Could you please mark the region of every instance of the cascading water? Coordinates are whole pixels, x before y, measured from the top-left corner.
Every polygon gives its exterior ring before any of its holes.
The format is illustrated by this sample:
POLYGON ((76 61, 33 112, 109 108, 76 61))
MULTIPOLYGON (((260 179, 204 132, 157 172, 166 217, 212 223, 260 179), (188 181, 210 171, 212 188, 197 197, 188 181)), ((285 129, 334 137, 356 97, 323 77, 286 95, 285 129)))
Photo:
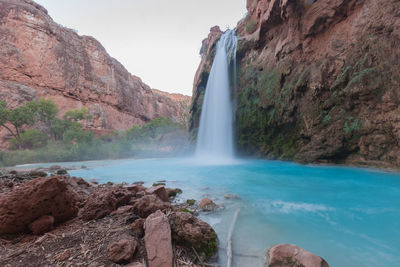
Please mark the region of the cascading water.
POLYGON ((236 78, 230 79, 230 72, 236 77, 236 55, 237 37, 234 30, 227 30, 221 37, 217 45, 216 52, 207 84, 205 95, 202 106, 196 152, 196 157, 207 159, 207 161, 224 161, 233 159, 234 155, 233 142, 232 107, 230 92, 236 78), (230 71, 231 62, 233 65, 233 72, 230 71))

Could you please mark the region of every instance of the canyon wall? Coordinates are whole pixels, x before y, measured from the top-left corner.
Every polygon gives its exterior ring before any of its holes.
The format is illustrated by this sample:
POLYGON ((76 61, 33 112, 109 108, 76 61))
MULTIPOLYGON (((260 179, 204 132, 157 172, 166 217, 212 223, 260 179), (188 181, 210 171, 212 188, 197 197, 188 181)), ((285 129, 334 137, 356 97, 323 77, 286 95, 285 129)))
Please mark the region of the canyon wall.
MULTIPOLYGON (((247 0, 248 15, 236 26, 239 38, 238 51, 238 89, 234 93, 236 105, 236 141, 238 153, 276 159, 292 160, 311 163, 340 163, 386 167, 400 167, 400 22, 400 2, 396 0, 319 0, 315 1, 293 0, 247 0)), ((203 54, 204 61, 199 68, 194 84, 192 109, 191 130, 195 132, 201 107, 196 101, 201 95, 202 84, 206 83, 209 71, 204 65, 211 64, 213 53, 203 54)), ((209 42, 206 47, 216 46, 209 42)))
MULTIPOLYGON (((88 108, 92 118, 85 127, 94 130, 124 130, 130 128, 134 124, 140 125, 158 117, 168 117, 181 122, 185 117, 187 105, 190 98, 186 96, 172 97, 168 94, 152 90, 137 77, 132 75, 114 58, 110 57, 102 45, 94 38, 87 36, 80 36, 73 30, 62 26, 53 21, 45 9, 31 0, 0 0, 0 100, 6 101, 9 107, 14 107, 34 99, 43 98, 53 99, 60 109, 60 115, 71 109, 88 108)), ((5 132, 1 132, 0 136, 4 137, 5 132)))

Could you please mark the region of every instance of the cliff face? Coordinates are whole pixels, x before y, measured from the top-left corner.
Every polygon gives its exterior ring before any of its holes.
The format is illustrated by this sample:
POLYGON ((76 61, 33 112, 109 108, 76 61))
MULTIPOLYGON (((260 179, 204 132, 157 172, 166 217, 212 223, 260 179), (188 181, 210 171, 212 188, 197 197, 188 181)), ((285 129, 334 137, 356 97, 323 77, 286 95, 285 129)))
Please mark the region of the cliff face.
POLYGON ((180 101, 176 101, 165 94, 155 93, 137 77, 132 75, 116 60, 108 55, 100 43, 92 37, 86 36, 80 36, 73 30, 61 26, 53 21, 44 8, 30 0, 0 0, 0 99, 6 101, 10 107, 16 106, 33 99, 42 97, 53 99, 59 107, 62 115, 67 110, 86 107, 94 119, 85 127, 92 129, 124 130, 130 128, 134 124, 142 124, 154 118, 161 117, 167 117, 180 120, 184 111, 180 101))
POLYGON ((325 1, 281 0, 247 0, 248 16, 238 24, 239 48, 238 85, 236 115, 236 138, 239 152, 246 154, 255 154, 271 158, 290 159, 305 162, 328 162, 361 164, 391 167, 400 167, 400 97, 400 3, 396 0, 329 0, 325 1))

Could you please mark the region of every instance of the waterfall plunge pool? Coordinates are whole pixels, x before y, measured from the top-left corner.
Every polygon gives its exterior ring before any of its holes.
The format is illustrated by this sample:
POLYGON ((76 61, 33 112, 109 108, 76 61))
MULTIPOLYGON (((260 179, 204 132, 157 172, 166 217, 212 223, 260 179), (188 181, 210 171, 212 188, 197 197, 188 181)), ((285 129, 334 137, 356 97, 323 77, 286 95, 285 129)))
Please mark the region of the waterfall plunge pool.
POLYGON ((114 183, 144 181, 146 186, 151 186, 154 181, 165 180, 168 187, 177 187, 183 189, 183 194, 178 197, 183 200, 192 198, 198 200, 207 196, 219 204, 225 205, 225 209, 212 213, 201 213, 200 218, 210 223, 217 232, 220 242, 219 260, 222 267, 226 265, 226 242, 233 215, 237 209, 241 209, 233 233, 233 266, 263 266, 263 256, 266 249, 278 243, 293 243, 322 257, 333 267, 360 266, 397 266, 400 261, 400 174, 368 169, 346 167, 301 165, 288 162, 257 160, 237 160, 231 164, 221 165, 201 165, 194 159, 156 159, 77 162, 58 164, 62 166, 79 166, 84 165, 89 168, 70 171, 70 175, 87 178, 93 178, 102 183, 110 181, 114 183), (225 199, 224 194, 236 194, 240 199, 225 199))

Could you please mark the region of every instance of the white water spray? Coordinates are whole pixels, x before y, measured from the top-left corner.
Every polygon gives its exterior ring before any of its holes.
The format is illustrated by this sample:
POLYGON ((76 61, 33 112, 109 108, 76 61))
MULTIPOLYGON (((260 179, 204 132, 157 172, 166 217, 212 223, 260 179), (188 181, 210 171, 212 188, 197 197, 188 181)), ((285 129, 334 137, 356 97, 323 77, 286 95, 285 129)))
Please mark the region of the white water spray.
POLYGON ((234 65, 233 75, 236 76, 236 55, 237 37, 234 30, 227 30, 221 37, 217 45, 216 53, 208 80, 205 95, 203 102, 196 150, 196 156, 204 159, 208 161, 228 161, 234 158, 233 139, 232 110, 232 103, 230 94, 232 85, 234 86, 236 77, 230 78, 230 63, 232 62, 234 65))

